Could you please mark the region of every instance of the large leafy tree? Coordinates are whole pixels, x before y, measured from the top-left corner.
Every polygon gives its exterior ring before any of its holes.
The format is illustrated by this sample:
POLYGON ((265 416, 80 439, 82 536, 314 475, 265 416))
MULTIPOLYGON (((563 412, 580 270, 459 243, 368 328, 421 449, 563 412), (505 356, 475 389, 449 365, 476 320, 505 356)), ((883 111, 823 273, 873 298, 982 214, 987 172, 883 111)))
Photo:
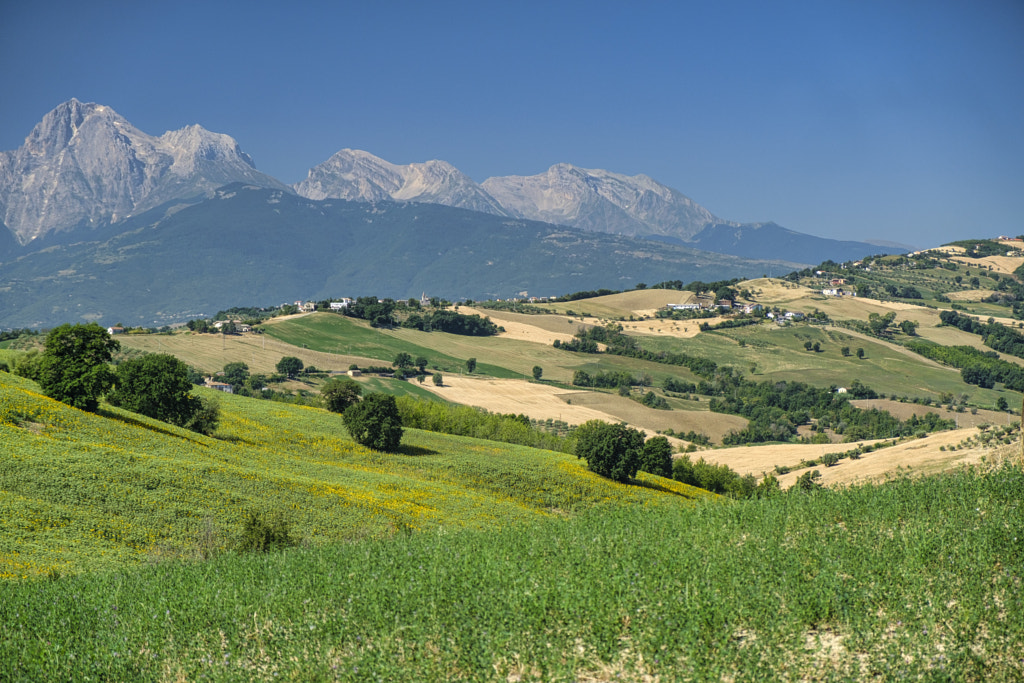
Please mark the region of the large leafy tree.
POLYGON ((238 387, 244 384, 250 375, 248 365, 243 362, 237 361, 228 363, 224 367, 224 372, 223 376, 224 382, 232 385, 238 387))
POLYGON ((292 356, 287 356, 281 358, 276 365, 276 370, 290 378, 292 378, 299 374, 302 370, 304 366, 302 359, 292 356))
POLYGON ((620 425, 612 425, 599 420, 591 420, 579 427, 576 432, 575 454, 588 462, 589 469, 597 474, 621 482, 625 482, 635 477, 640 465, 644 439, 643 435, 637 430, 620 425))
POLYGON ((94 412, 97 408, 99 400, 113 384, 114 374, 109 365, 113 355, 120 347, 119 343, 108 334, 107 330, 94 323, 84 324, 65 324, 53 329, 47 336, 44 351, 40 359, 38 371, 38 381, 44 393, 50 397, 86 411, 94 412))
POLYGON ((338 413, 344 413, 347 408, 360 400, 361 392, 360 384, 351 378, 345 377, 343 378, 332 378, 325 383, 321 390, 321 397, 328 410, 338 413))
POLYGON ((117 367, 114 391, 109 394, 108 399, 111 403, 137 413, 176 425, 186 426, 201 407, 200 400, 190 394, 192 385, 189 379, 189 367, 171 354, 148 354, 124 361, 117 367))
POLYGON ((394 397, 383 393, 370 393, 363 400, 348 407, 343 414, 344 423, 353 439, 365 446, 379 451, 394 452, 398 449, 403 433, 399 411, 394 397))
POLYGON ((642 450, 640 470, 666 478, 672 478, 672 448, 667 438, 663 436, 655 436, 645 442, 642 450))

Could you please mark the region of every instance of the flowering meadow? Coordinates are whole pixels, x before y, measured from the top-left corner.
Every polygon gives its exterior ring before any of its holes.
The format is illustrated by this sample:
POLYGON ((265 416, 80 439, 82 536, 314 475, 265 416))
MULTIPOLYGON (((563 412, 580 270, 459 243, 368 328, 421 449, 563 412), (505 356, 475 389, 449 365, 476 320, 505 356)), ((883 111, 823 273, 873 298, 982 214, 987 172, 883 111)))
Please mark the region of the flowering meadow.
POLYGON ((317 409, 218 394, 223 416, 214 439, 108 406, 95 415, 79 411, 41 395, 33 382, 0 371, 0 579, 26 579, 41 575, 57 576, 176 558, 204 557, 230 548, 249 511, 284 515, 294 534, 310 545, 434 528, 496 528, 577 510, 607 500, 654 505, 676 505, 707 493, 652 476, 646 486, 621 487, 591 474, 572 456, 491 442, 409 430, 399 455, 382 455, 350 441, 339 416, 317 409))
POLYGON ((398 455, 380 455, 351 444, 337 416, 318 410, 224 395, 222 424, 212 439, 110 408, 92 416, 48 400, 29 381, 0 374, 0 681, 648 681, 1024 681, 1024 471, 1016 464, 840 489, 729 501, 653 476, 627 486, 597 478, 569 455, 410 429, 398 455), (250 510, 285 514, 304 544, 274 553, 237 554, 230 548, 250 510))

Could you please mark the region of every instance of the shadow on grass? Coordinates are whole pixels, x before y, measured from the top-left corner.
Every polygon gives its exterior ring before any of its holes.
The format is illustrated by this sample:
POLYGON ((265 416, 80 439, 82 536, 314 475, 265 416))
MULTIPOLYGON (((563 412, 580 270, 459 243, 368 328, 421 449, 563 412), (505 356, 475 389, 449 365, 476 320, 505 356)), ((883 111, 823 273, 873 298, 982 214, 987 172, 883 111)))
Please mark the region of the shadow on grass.
MULTIPOLYGON (((632 479, 630 483, 633 485, 664 493, 675 495, 690 500, 695 500, 698 498, 679 491, 674 490, 652 481, 646 481, 638 479, 632 479)), ((708 497, 713 497, 716 495, 710 492, 706 492, 708 497)), ((698 489, 702 491, 703 489, 698 489)))
POLYGON ((438 451, 433 450, 416 446, 401 444, 396 452, 399 454, 413 456, 440 455, 438 451))
POLYGON ((142 419, 133 415, 119 412, 105 408, 98 408, 95 413, 96 415, 121 422, 127 425, 144 429, 171 437, 184 439, 202 445, 207 445, 199 438, 200 435, 181 428, 174 427, 168 424, 164 427, 147 422, 150 418, 142 419))

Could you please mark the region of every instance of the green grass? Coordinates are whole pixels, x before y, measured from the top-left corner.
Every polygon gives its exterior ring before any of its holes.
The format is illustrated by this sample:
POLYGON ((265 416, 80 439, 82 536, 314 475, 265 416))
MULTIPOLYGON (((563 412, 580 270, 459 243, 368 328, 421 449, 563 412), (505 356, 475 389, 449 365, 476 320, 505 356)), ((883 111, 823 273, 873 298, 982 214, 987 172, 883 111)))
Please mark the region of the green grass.
POLYGON ((458 531, 440 526, 428 532, 252 556, 227 555, 196 564, 163 563, 121 572, 0 584, 0 680, 604 681, 615 680, 1017 681, 1024 677, 1023 473, 1015 467, 984 474, 967 471, 808 495, 691 507, 599 506, 566 520, 536 518, 503 528, 458 531))
POLYGON ((41 396, 35 383, 0 372, 0 578, 25 578, 55 572, 68 574, 99 569, 115 569, 168 557, 183 558, 230 548, 250 510, 285 514, 298 536, 315 545, 410 530, 461 527, 496 528, 587 507, 606 500, 675 506, 705 492, 667 482, 658 486, 621 486, 593 475, 574 457, 547 451, 407 429, 400 454, 384 456, 351 442, 339 417, 324 410, 202 391, 221 400, 223 419, 213 439, 108 406, 94 416, 41 396))
POLYGON ((292 345, 328 352, 364 356, 379 359, 388 366, 399 352, 409 353, 414 358, 421 355, 429 359, 430 366, 439 365, 443 373, 458 374, 465 371, 465 359, 475 357, 478 361, 476 374, 505 378, 530 378, 534 364, 543 367, 545 380, 569 381, 574 370, 621 369, 637 375, 647 373, 659 381, 668 375, 693 379, 685 368, 671 367, 629 358, 573 353, 531 342, 491 337, 471 337, 435 332, 428 333, 407 329, 383 330, 371 328, 365 323, 333 314, 319 314, 284 321, 267 326, 267 334, 292 345))
POLYGON ((770 379, 803 381, 818 386, 848 386, 855 378, 880 393, 937 398, 940 393, 967 394, 973 401, 982 405, 994 405, 1000 393, 964 383, 957 370, 933 364, 892 344, 853 335, 841 328, 797 324, 787 327, 765 324, 704 333, 690 339, 678 340, 665 337, 641 338, 641 345, 652 350, 679 351, 711 359, 722 365, 731 365, 749 375, 750 365, 757 366, 753 379, 760 381, 770 379), (821 352, 806 351, 803 346, 806 341, 820 343, 821 352), (851 356, 845 357, 840 352, 843 346, 850 347, 851 356), (865 358, 856 357, 856 348, 865 348, 865 358))
MULTIPOLYGON (((458 340, 471 339, 440 332, 425 333, 414 330, 399 329, 389 330, 371 327, 366 323, 334 314, 316 314, 265 326, 266 333, 270 336, 296 346, 332 353, 361 356, 380 360, 382 365, 389 365, 400 352, 409 353, 414 359, 419 356, 428 358, 430 367, 437 366, 442 372, 455 373, 465 370, 465 361, 473 355, 460 357, 441 350, 449 348, 458 340)), ((485 362, 478 358, 477 373, 500 377, 518 377, 522 374, 485 362)))

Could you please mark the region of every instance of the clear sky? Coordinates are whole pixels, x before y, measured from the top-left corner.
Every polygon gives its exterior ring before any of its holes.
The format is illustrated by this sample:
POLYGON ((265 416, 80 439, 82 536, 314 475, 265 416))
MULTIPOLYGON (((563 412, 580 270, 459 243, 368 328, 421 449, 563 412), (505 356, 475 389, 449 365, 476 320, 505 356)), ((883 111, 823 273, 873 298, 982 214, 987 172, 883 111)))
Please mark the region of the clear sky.
POLYGON ((363 149, 398 164, 444 158, 479 182, 493 175, 533 175, 559 162, 651 177, 682 192, 725 220, 777 222, 794 230, 839 239, 883 239, 924 247, 959 238, 1024 233, 1024 0, 830 1, 573 2, 491 1, 233 2, 20 2, 0 0, 0 150, 15 149, 47 111, 71 98, 108 105, 146 133, 156 135, 194 123, 235 137, 261 170, 291 184, 342 147, 363 149))

